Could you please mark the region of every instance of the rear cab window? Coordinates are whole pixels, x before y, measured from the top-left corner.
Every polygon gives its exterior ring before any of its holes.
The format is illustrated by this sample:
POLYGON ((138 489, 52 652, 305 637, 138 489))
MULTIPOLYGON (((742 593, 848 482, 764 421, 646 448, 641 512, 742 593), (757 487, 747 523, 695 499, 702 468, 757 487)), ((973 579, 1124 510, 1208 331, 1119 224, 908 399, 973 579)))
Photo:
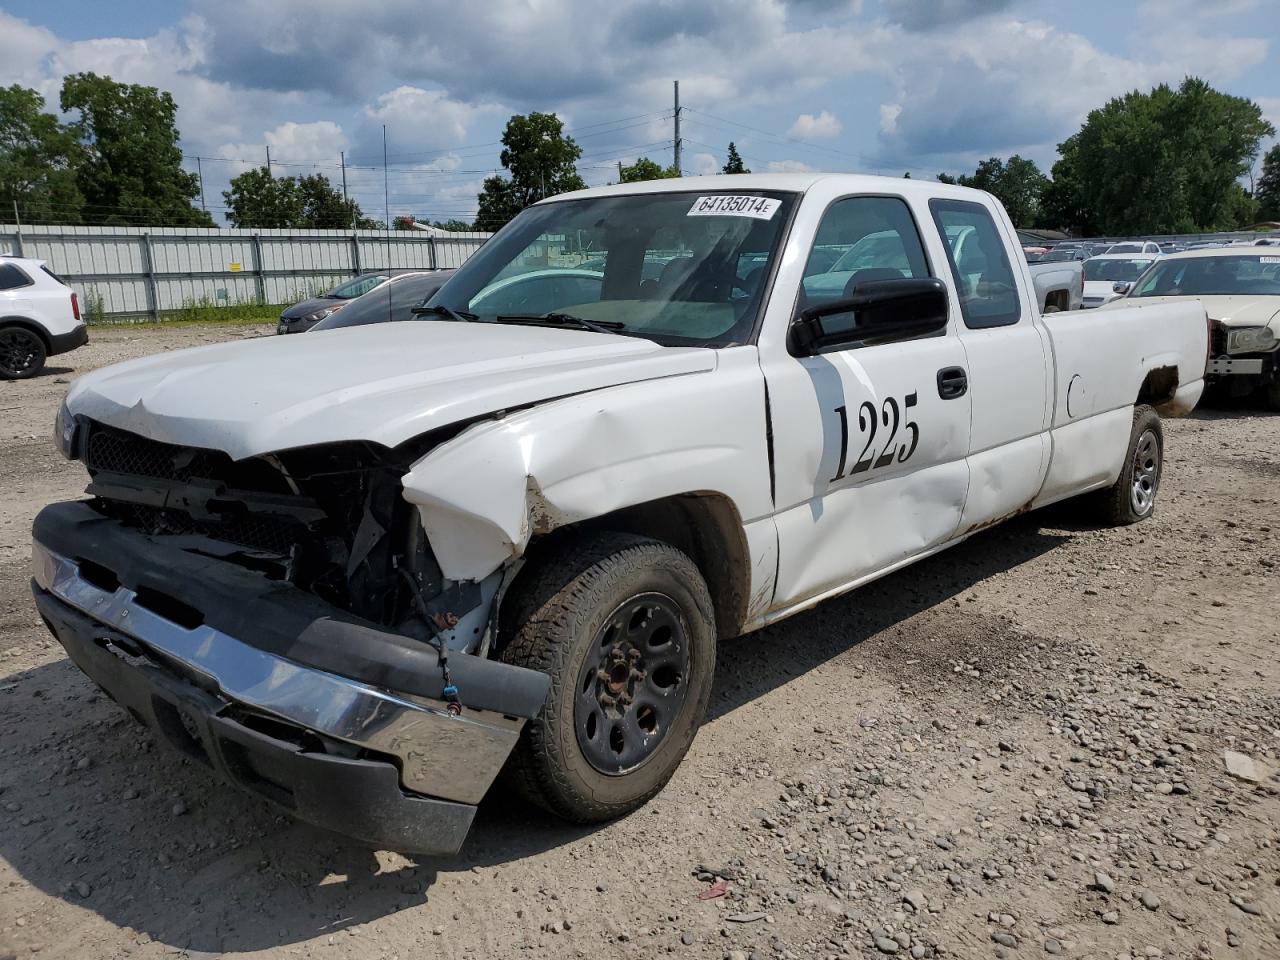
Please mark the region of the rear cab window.
POLYGON ((944 243, 952 276, 955 283, 964 323, 971 330, 1016 324, 1021 318, 1021 303, 1016 279, 997 225, 985 206, 977 202, 936 198, 929 201, 929 207, 937 229, 944 243))

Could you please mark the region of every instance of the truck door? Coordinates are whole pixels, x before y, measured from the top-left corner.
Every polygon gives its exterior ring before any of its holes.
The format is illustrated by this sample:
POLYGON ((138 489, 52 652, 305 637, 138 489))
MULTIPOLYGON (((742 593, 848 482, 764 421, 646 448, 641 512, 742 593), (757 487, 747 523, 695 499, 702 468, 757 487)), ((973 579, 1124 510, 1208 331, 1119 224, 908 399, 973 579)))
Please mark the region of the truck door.
MULTIPOLYGON (((780 339, 785 324, 774 324, 761 339, 760 357, 768 391, 779 559, 774 606, 781 607, 845 587, 929 550, 954 535, 960 522, 968 478, 970 397, 953 386, 965 378, 965 359, 953 318, 946 334, 796 357, 780 339)), ((834 199, 819 216, 814 243, 807 252, 795 312, 820 302, 846 298, 861 284, 885 279, 935 276, 909 205, 897 196, 857 196, 834 199)), ((776 292, 796 288, 783 282, 784 266, 776 292)))
POLYGON ((972 427, 968 453, 970 484, 960 532, 972 530, 1026 509, 1041 489, 1050 458, 1049 437, 1051 394, 1050 358, 1032 300, 1030 272, 1010 259, 1019 248, 1008 239, 1017 235, 984 204, 972 201, 934 198, 928 205, 958 296, 959 339, 965 353, 972 410, 972 427))

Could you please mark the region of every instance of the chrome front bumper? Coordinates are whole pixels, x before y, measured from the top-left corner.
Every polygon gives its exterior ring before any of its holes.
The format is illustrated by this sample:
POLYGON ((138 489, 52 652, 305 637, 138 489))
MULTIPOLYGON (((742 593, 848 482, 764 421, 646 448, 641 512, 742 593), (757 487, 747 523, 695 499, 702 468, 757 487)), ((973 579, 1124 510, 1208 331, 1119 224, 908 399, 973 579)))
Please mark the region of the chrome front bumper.
MULTIPOLYGON (((82 670, 148 725, 179 737, 184 726, 194 742, 174 742, 189 753, 196 748, 224 777, 277 801, 279 790, 258 789, 254 777, 247 783, 225 759, 218 738, 225 729, 241 739, 267 734, 274 743, 251 763, 256 778, 284 790, 291 802, 284 803, 300 818, 406 852, 453 852, 461 845, 475 808, 515 745, 526 718, 535 715, 545 692, 542 675, 485 661, 461 666, 470 683, 454 675, 465 707, 455 716, 442 699, 394 690, 287 656, 219 627, 215 610, 203 617, 200 607, 211 607, 208 583, 196 596, 173 596, 175 579, 150 570, 156 564, 210 563, 159 545, 93 514, 84 504, 58 504, 38 517, 33 552, 33 592, 45 621, 82 670), (352 762, 380 766, 372 780, 383 796, 369 798, 378 823, 362 829, 359 790, 341 789, 347 810, 308 814, 306 808, 324 807, 324 797, 299 798, 299 790, 357 774, 352 762), (298 758, 305 759, 311 771, 301 786, 286 782, 298 758), (114 566, 103 545, 120 554, 148 550, 160 557, 127 557, 114 566), (157 698, 176 710, 183 723, 166 725, 153 707, 167 708, 157 698), (88 558, 73 559, 67 542, 79 531, 88 558), (59 551, 40 541, 41 522, 63 542, 59 551), (429 820, 439 810, 447 810, 448 829, 433 832, 429 820), (478 700, 501 707, 497 710, 467 707, 469 685, 478 700), (408 804, 388 830, 386 809, 408 804)), ((241 603, 261 606, 264 621, 274 616, 269 606, 292 589, 276 587, 267 597, 242 596, 241 603)), ((351 637, 367 643, 370 630, 356 623, 351 637)), ((367 670, 368 653, 347 672, 367 670)), ((237 602, 232 583, 228 585, 227 606, 237 602)), ((343 636, 330 621, 324 636, 343 636)))

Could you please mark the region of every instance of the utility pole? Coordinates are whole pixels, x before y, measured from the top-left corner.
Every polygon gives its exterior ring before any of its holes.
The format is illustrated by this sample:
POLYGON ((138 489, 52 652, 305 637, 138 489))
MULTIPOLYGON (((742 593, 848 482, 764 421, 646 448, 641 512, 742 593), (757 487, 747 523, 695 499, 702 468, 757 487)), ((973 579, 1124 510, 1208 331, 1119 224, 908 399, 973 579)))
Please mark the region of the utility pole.
POLYGON ((623 165, 620 159, 617 164, 619 179, 619 183, 622 183, 624 175, 623 172, 623 165))
POLYGON ((384 196, 386 229, 390 230, 392 227, 389 211, 389 186, 387 160, 386 124, 382 124, 382 132, 384 159, 384 196))
POLYGON ((201 158, 197 156, 197 161, 198 175, 200 190, 202 210, 207 211, 205 200, 205 196, 203 180, 201 158))
MULTIPOLYGON (((348 198, 346 172, 345 165, 345 152, 340 150, 340 160, 344 205, 348 204, 348 198)), ((356 229, 356 222, 353 210, 349 206, 348 208, 352 215, 352 229, 356 229)))
POLYGON ((273 175, 272 174, 272 167, 271 163, 270 150, 269 146, 266 146, 266 168, 269 176, 273 175))
POLYGON ((674 81, 674 166, 678 176, 682 175, 681 163, 682 147, 682 140, 680 130, 681 109, 679 99, 679 81, 674 81))

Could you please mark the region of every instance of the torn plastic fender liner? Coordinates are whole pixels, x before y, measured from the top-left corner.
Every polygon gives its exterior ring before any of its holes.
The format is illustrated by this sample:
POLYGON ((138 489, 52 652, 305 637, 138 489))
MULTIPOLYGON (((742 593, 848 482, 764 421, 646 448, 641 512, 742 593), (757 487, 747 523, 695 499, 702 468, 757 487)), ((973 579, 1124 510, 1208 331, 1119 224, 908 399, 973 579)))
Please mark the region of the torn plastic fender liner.
POLYGON ((761 384, 754 356, 743 355, 741 363, 724 364, 730 369, 630 384, 565 398, 515 413, 503 419, 478 423, 424 456, 403 479, 404 497, 419 508, 426 534, 444 577, 455 580, 479 580, 522 553, 533 536, 626 507, 688 493, 711 492, 728 497, 744 522, 771 514, 761 384))

